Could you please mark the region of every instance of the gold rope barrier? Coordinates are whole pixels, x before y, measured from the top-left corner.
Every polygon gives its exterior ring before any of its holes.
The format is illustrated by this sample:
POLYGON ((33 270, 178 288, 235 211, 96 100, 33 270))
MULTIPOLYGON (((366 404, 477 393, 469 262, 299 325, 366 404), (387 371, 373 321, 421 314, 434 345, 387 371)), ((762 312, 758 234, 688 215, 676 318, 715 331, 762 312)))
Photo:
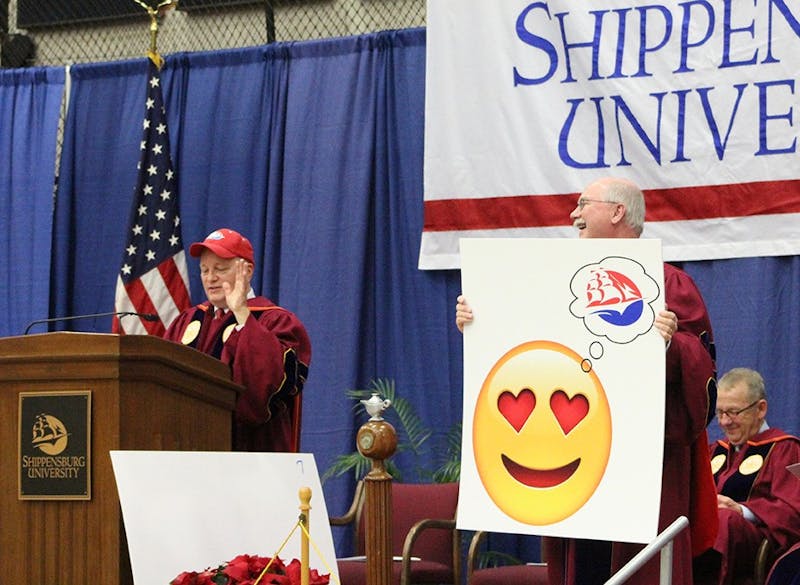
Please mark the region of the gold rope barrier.
POLYGON ((301 585, 310 585, 310 574, 309 545, 313 547, 320 560, 331 576, 331 581, 339 585, 339 580, 334 576, 334 572, 328 561, 322 554, 309 532, 309 527, 311 491, 310 487, 302 487, 299 491, 300 504, 299 508, 301 512, 297 521, 265 567, 254 582, 254 585, 258 584, 271 567, 275 558, 278 558, 286 545, 299 527, 301 531, 301 585))

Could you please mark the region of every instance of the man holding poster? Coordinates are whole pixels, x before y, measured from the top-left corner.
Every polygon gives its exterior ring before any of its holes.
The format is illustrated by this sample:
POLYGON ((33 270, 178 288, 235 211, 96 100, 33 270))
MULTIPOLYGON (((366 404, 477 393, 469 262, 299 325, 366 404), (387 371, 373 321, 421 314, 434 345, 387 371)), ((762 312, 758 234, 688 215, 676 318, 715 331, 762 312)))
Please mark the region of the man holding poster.
MULTIPOLYGON (((706 426, 715 407, 716 391, 713 340, 709 317, 702 296, 691 278, 680 269, 664 264, 664 291, 667 308, 656 314, 653 324, 666 343, 666 398, 662 481, 658 527, 661 531, 681 515, 690 519, 690 529, 679 534, 674 541, 673 558, 673 582, 677 585, 693 584, 692 559, 707 551, 713 544, 717 526, 715 493, 707 450, 706 426)), ((583 192, 570 216, 581 238, 638 238, 642 232, 645 212, 644 197, 640 189, 630 181, 616 178, 605 178, 592 183, 583 192)), ((548 539, 547 556, 550 582, 554 585, 590 585, 608 580, 607 568, 610 561, 613 574, 643 547, 638 544, 570 539, 548 539), (598 571, 596 567, 605 567, 607 572, 598 571)), ((659 563, 657 556, 627 582, 646 585, 658 582, 659 563)), ((460 331, 473 320, 472 310, 464 297, 460 295, 456 310, 456 323, 460 331)), ((617 514, 626 515, 623 508, 617 514)))

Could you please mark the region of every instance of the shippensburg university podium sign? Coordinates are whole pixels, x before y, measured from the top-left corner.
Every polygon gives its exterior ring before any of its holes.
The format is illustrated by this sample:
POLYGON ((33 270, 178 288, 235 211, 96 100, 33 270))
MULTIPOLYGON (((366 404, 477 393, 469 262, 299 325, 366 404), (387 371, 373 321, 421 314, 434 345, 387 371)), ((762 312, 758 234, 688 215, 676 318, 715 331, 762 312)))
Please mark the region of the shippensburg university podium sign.
POLYGON ((91 391, 75 391, 71 392, 20 392, 19 400, 19 499, 91 500, 90 430, 91 391))

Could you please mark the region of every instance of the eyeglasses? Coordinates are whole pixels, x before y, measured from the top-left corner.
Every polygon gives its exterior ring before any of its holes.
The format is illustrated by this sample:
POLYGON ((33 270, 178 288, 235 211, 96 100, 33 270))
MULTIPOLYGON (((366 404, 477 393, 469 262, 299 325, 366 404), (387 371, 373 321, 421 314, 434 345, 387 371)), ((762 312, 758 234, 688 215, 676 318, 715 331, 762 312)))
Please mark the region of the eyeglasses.
POLYGON ((732 410, 715 410, 715 414, 718 419, 724 415, 728 416, 729 419, 734 420, 745 411, 750 409, 759 403, 761 399, 757 399, 757 400, 746 406, 740 409, 732 410))
POLYGON ((577 208, 582 211, 588 203, 601 203, 616 204, 619 202, 585 198, 580 198, 577 202, 577 208))

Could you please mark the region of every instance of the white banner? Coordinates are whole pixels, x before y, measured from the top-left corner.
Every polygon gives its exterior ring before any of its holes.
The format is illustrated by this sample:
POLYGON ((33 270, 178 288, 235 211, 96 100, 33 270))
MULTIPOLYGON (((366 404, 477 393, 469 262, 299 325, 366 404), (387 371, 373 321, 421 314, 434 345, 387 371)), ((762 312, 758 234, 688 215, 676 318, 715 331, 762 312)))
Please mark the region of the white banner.
POLYGON ((419 263, 422 269, 458 268, 458 240, 462 237, 502 236, 573 237, 568 216, 582 188, 603 175, 631 178, 645 190, 647 201, 646 237, 661 238, 666 261, 800 254, 800 166, 797 137, 800 126, 800 90, 795 56, 800 53, 800 4, 789 0, 743 2, 712 0, 663 0, 645 5, 633 0, 549 1, 493 0, 438 0, 428 3, 424 198, 426 211, 419 263))

